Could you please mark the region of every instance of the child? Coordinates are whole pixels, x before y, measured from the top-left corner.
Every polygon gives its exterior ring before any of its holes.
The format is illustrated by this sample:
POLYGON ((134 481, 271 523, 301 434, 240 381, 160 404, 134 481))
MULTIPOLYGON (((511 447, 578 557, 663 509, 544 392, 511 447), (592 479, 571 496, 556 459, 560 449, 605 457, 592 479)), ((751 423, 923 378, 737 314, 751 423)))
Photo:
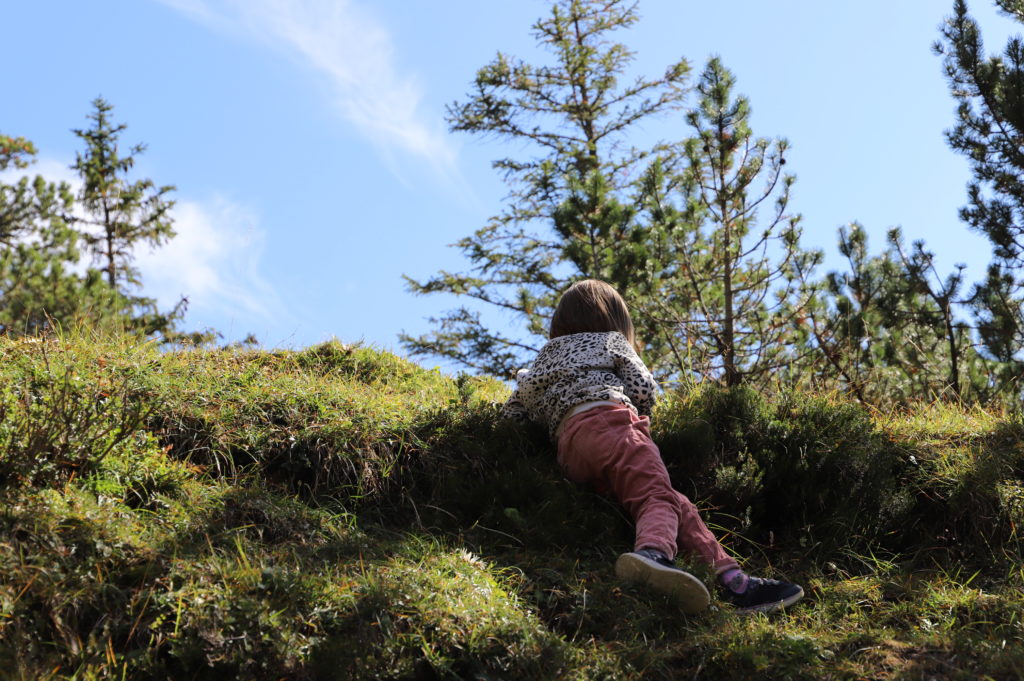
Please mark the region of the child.
POLYGON ((716 573, 722 600, 732 604, 741 612, 773 611, 801 600, 804 591, 796 584, 747 576, 716 540, 689 499, 672 488, 669 476, 648 428, 657 385, 634 349, 634 329, 624 300, 610 285, 593 279, 575 283, 561 297, 551 321, 549 339, 529 369, 517 372, 517 387, 501 412, 505 417, 521 421, 529 419, 547 426, 558 447, 558 462, 570 480, 592 484, 599 492, 614 495, 630 514, 637 526, 634 551, 620 555, 615 564, 616 574, 623 579, 640 582, 675 599, 685 613, 704 611, 711 599, 705 585, 694 576, 675 567, 673 560, 678 548, 689 550, 716 573))

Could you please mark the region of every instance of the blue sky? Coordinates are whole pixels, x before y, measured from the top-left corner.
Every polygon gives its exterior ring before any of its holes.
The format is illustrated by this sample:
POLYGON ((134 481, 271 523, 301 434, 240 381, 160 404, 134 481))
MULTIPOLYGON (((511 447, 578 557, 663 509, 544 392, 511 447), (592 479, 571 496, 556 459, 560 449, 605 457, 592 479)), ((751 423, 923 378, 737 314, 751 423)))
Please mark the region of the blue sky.
MULTIPOLYGON (((463 271, 468 263, 449 244, 475 230, 499 209, 505 191, 489 162, 511 152, 496 141, 449 134, 443 121, 444 105, 464 97, 474 73, 500 50, 536 62, 545 58, 530 36, 530 26, 549 6, 539 0, 444 0, 38 0, 5 6, 0 58, 6 66, 0 110, 0 132, 32 139, 41 152, 33 172, 65 179, 79 144, 70 129, 85 127, 91 100, 100 94, 115 106, 115 120, 129 124, 123 142, 148 144, 136 175, 175 186, 177 238, 158 252, 139 254, 147 291, 170 305, 182 294, 191 298, 187 327, 214 327, 232 341, 252 332, 268 347, 300 347, 332 337, 398 350, 397 333, 426 331, 426 317, 454 306, 453 298, 415 298, 405 291, 402 274, 424 279, 440 269, 463 271)), ((967 164, 944 144, 943 131, 952 125, 954 105, 931 46, 953 0, 865 0, 859 3, 641 0, 639 25, 617 36, 637 52, 634 71, 654 76, 679 57, 687 57, 697 75, 708 57, 716 53, 738 78, 738 90, 750 98, 756 135, 787 138, 793 147, 787 168, 797 176, 790 208, 804 215, 805 245, 825 249, 828 267, 837 268, 836 231, 854 220, 867 226, 877 253, 889 226, 902 226, 909 240, 924 238, 947 269, 962 261, 977 278, 988 259, 989 246, 956 219, 968 177, 967 164)), ((990 1, 969 0, 990 51, 999 51, 1018 26, 996 13, 990 1)), ((670 140, 686 134, 681 114, 651 123, 641 134, 670 140)))

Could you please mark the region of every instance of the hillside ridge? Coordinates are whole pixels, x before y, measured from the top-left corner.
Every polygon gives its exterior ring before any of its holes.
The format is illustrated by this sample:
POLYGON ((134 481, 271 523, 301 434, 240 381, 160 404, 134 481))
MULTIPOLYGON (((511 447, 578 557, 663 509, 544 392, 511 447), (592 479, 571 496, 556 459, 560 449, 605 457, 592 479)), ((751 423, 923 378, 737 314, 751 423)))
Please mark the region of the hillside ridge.
POLYGON ((1018 528, 1024 518, 1024 420, 1018 415, 935 403, 877 415, 838 395, 761 394, 706 386, 663 395, 653 418, 654 435, 677 487, 692 497, 722 541, 760 573, 798 578, 809 593, 806 601, 780 616, 739 617, 719 603, 700 617, 684 617, 654 593, 616 581, 610 566, 631 543, 632 527, 615 503, 563 480, 544 432, 498 421, 497 408, 509 391, 501 381, 429 370, 384 351, 335 341, 299 350, 196 350, 168 352, 126 338, 0 339, 0 666, 3 678, 496 679, 865 679, 1009 679, 1024 676, 1024 577, 1018 528))

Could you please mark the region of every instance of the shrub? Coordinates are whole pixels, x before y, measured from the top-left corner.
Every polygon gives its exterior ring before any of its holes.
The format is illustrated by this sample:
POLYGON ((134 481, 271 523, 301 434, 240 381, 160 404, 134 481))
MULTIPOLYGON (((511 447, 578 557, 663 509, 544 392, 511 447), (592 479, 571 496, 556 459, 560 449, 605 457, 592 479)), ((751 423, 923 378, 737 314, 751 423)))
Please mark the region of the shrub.
POLYGON ((689 394, 675 395, 656 414, 656 437, 671 471, 684 492, 696 491, 697 499, 705 499, 733 516, 732 526, 768 544, 773 539, 788 544, 829 549, 841 544, 871 542, 886 534, 910 506, 907 494, 901 487, 909 456, 876 427, 869 414, 861 406, 824 397, 792 394, 769 398, 746 388, 724 389, 708 385, 689 394))
POLYGON ((54 345, 42 358, 43 362, 30 362, 31 356, 14 356, 4 368, 6 382, 0 390, 0 491, 29 486, 57 486, 76 476, 88 476, 109 455, 123 445, 137 439, 146 440, 142 428, 151 407, 141 396, 135 372, 120 367, 96 377, 88 374, 89 367, 78 364, 64 346, 54 345))

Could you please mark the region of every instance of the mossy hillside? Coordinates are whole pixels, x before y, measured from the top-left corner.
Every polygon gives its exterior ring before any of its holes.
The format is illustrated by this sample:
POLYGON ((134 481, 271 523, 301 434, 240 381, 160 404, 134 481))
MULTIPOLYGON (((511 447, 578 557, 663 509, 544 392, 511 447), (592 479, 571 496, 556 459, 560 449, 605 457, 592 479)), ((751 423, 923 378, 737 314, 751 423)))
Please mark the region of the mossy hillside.
POLYGON ((808 589, 807 601, 781 617, 737 618, 724 607, 687 619, 654 595, 614 580, 610 565, 631 540, 631 526, 615 504, 562 480, 543 432, 501 424, 494 416, 508 389, 496 380, 444 376, 380 351, 334 342, 301 351, 198 351, 167 353, 123 340, 66 338, 48 341, 0 341, 0 485, 4 497, 0 522, 0 668, 10 678, 752 678, 1018 678, 1024 668, 1019 527, 1023 505, 1019 417, 935 404, 896 414, 872 414, 836 396, 764 396, 706 388, 663 398, 654 419, 655 434, 678 486, 697 500, 726 543, 758 572, 796 577, 808 589))

